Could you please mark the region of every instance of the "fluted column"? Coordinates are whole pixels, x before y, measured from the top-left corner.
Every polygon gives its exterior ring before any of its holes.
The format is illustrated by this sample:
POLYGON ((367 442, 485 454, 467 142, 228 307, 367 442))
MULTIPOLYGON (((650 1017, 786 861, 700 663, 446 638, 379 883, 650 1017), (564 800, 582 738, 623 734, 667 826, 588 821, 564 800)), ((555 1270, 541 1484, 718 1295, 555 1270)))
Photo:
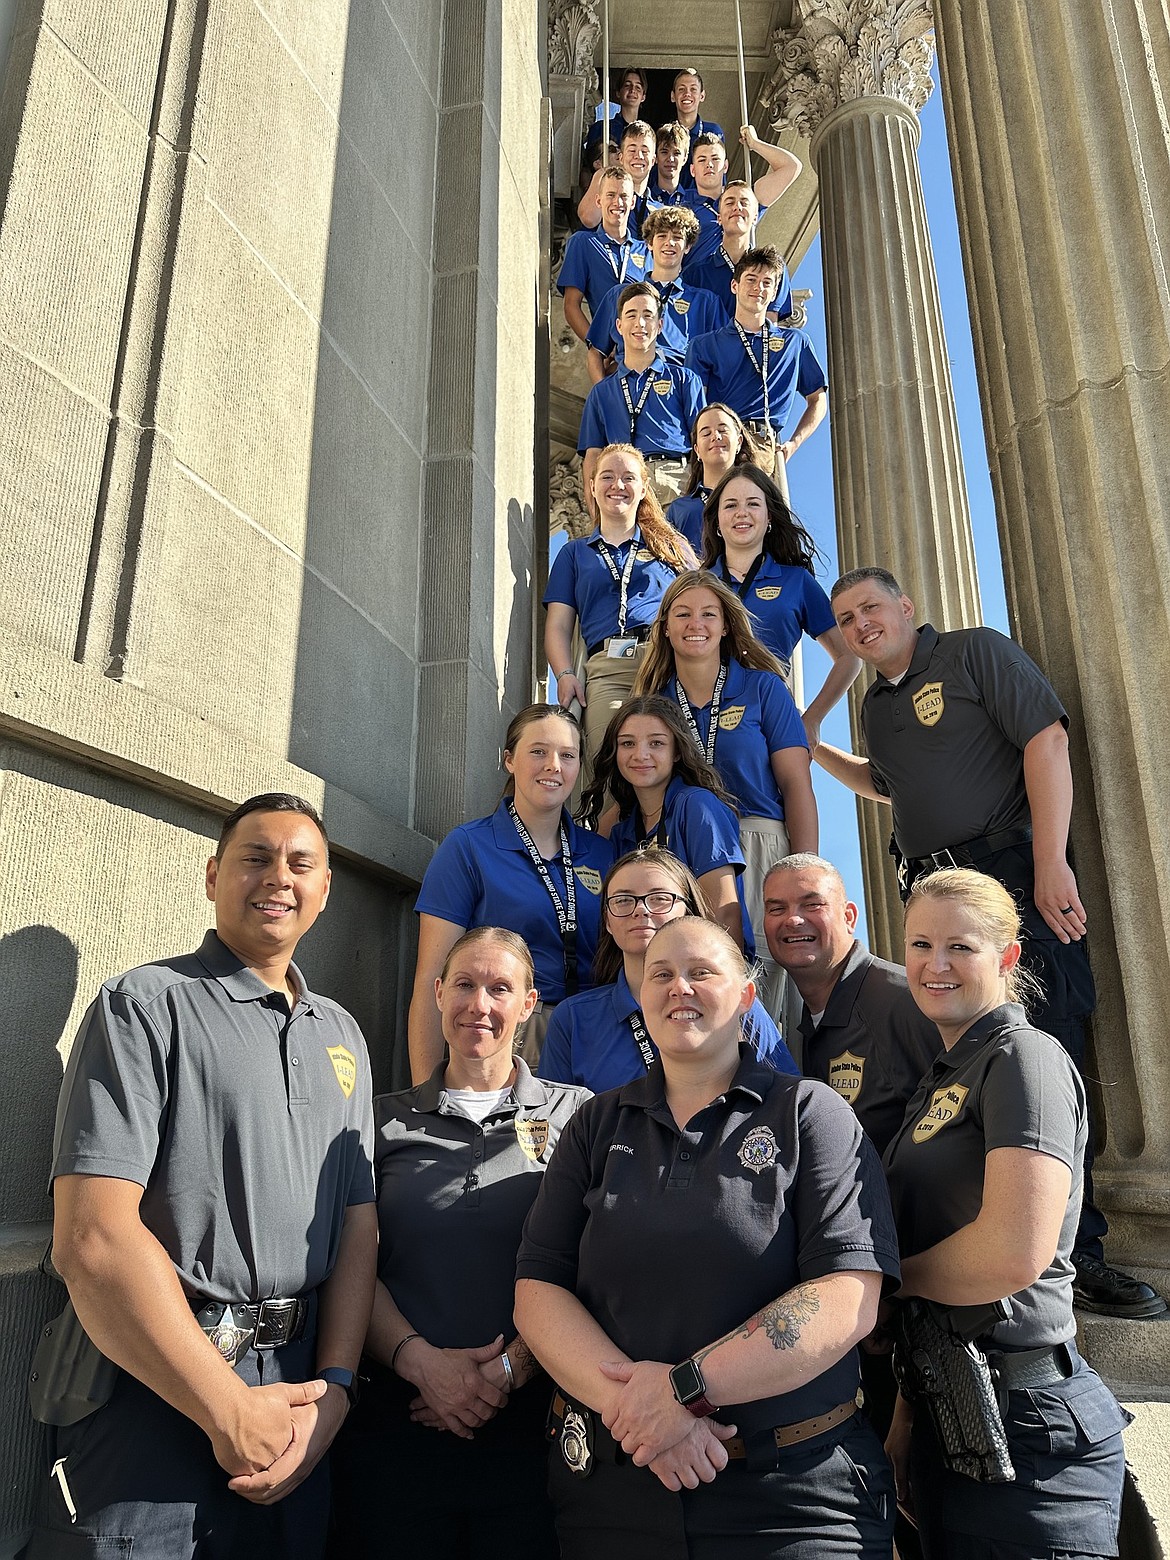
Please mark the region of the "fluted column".
POLYGON ((992 0, 981 6, 940 6, 940 57, 978 368, 1014 633, 1050 675, 1070 710, 1076 798, 1073 839, 1100 999, 1094 1034, 1107 1140, 1095 1174, 1098 1200, 1110 1211, 1116 1259, 1170 1269, 1170 933, 1170 789, 1165 772, 1170 724, 1170 302, 1166 263, 1170 245, 1170 26, 1164 4, 1127 0, 1069 10, 1056 0, 992 0))
MULTIPOLYGON (((972 535, 944 328, 917 157, 920 126, 916 115, 932 89, 933 32, 929 0, 797 0, 798 27, 773 37, 778 61, 766 91, 775 126, 791 125, 810 139, 819 185, 836 517, 841 569, 877 562, 896 573, 924 617, 942 630, 982 621, 972 535)), ((887 849, 890 827, 889 810, 867 803, 858 805, 871 936, 877 950, 900 958, 901 914, 887 849)), ((861 693, 850 696, 855 738, 861 693)))

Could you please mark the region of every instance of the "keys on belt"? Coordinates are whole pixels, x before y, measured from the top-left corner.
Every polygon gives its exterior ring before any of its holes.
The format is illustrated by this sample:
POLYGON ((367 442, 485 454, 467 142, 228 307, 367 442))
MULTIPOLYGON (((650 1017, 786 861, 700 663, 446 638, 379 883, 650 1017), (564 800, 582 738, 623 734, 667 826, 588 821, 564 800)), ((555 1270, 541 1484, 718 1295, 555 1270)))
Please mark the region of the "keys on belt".
POLYGON ((199 1300, 190 1302, 197 1322, 222 1357, 233 1367, 250 1347, 259 1350, 280 1347, 299 1339, 304 1330, 307 1311, 307 1301, 297 1298, 274 1298, 257 1303, 229 1303, 199 1300))

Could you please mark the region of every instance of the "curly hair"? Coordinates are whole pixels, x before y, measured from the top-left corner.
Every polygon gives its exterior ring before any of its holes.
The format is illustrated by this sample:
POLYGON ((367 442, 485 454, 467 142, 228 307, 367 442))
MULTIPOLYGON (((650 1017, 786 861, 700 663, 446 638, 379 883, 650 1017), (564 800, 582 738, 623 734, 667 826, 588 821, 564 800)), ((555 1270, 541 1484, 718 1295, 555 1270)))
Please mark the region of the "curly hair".
POLYGON ((656 694, 643 694, 628 701, 611 719, 594 759, 592 784, 583 792, 578 818, 586 827, 595 828, 604 808, 607 793, 617 805, 621 817, 627 817, 637 805, 637 791, 620 773, 617 761, 617 743, 627 720, 634 716, 654 717, 667 727, 674 739, 675 751, 670 778, 679 777, 688 785, 700 787, 711 792, 734 811, 734 803, 715 769, 697 749, 676 702, 656 694))
POLYGON ((726 632, 722 641, 721 656, 725 662, 733 659, 748 670, 762 670, 784 677, 783 664, 754 636, 750 616, 735 592, 707 570, 694 570, 679 576, 665 592, 648 640, 648 652, 636 677, 633 694, 660 693, 675 674, 674 653, 666 632, 670 612, 676 601, 689 591, 702 588, 715 595, 722 609, 726 632))
POLYGON ((763 551, 779 564, 800 567, 815 575, 814 560, 818 555, 816 543, 789 506, 780 488, 770 476, 754 464, 745 463, 731 467, 712 492, 704 505, 702 538, 703 566, 707 568, 725 556, 725 543, 718 526, 719 505, 723 491, 732 479, 745 478, 753 483, 764 496, 768 519, 768 528, 763 539, 763 551))

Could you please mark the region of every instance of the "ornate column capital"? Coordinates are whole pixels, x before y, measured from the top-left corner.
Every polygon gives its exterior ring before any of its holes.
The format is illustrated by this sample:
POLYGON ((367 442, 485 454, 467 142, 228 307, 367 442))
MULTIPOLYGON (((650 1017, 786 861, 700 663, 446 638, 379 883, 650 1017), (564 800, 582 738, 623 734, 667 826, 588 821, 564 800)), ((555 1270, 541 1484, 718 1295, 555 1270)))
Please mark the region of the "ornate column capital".
POLYGON ((595 54, 601 38, 601 23, 597 4, 587 0, 550 0, 548 27, 548 62, 551 73, 569 76, 589 76, 595 68, 595 54))
POLYGON ((934 90, 930 70, 934 55, 934 27, 931 0, 796 0, 800 27, 776 30, 770 43, 777 60, 762 95, 773 128, 791 127, 810 141, 823 120, 843 106, 864 98, 890 97, 917 115, 934 90))

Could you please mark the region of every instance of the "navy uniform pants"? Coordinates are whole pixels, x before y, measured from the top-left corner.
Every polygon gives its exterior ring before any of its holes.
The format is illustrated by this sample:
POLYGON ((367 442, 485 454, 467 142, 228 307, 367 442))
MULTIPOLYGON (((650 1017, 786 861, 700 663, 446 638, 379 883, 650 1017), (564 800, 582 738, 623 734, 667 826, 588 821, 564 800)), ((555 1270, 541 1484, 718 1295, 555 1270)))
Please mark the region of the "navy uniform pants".
MULTIPOLYGON (((134 1556, 132 1560, 262 1560, 269 1556, 290 1560, 318 1560, 324 1552, 329 1502, 327 1458, 287 1497, 271 1507, 255 1505, 227 1489, 229 1475, 218 1465, 204 1431, 124 1371, 107 1403, 74 1426, 47 1429, 48 1468, 64 1457, 64 1473, 78 1516, 72 1521, 57 1479, 49 1478, 24 1560, 77 1560, 134 1556)), ((312 1379, 315 1362, 314 1341, 304 1338, 277 1351, 246 1354, 235 1368, 248 1385, 312 1379)))
POLYGON ((749 1444, 747 1459, 731 1462, 711 1485, 670 1493, 648 1469, 635 1467, 595 1420, 595 1462, 585 1478, 568 1471, 555 1441, 551 1450, 549 1480, 563 1560, 782 1560, 890 1560, 894 1511, 893 1479, 885 1454, 868 1422, 859 1413, 827 1436, 781 1450, 749 1444))

